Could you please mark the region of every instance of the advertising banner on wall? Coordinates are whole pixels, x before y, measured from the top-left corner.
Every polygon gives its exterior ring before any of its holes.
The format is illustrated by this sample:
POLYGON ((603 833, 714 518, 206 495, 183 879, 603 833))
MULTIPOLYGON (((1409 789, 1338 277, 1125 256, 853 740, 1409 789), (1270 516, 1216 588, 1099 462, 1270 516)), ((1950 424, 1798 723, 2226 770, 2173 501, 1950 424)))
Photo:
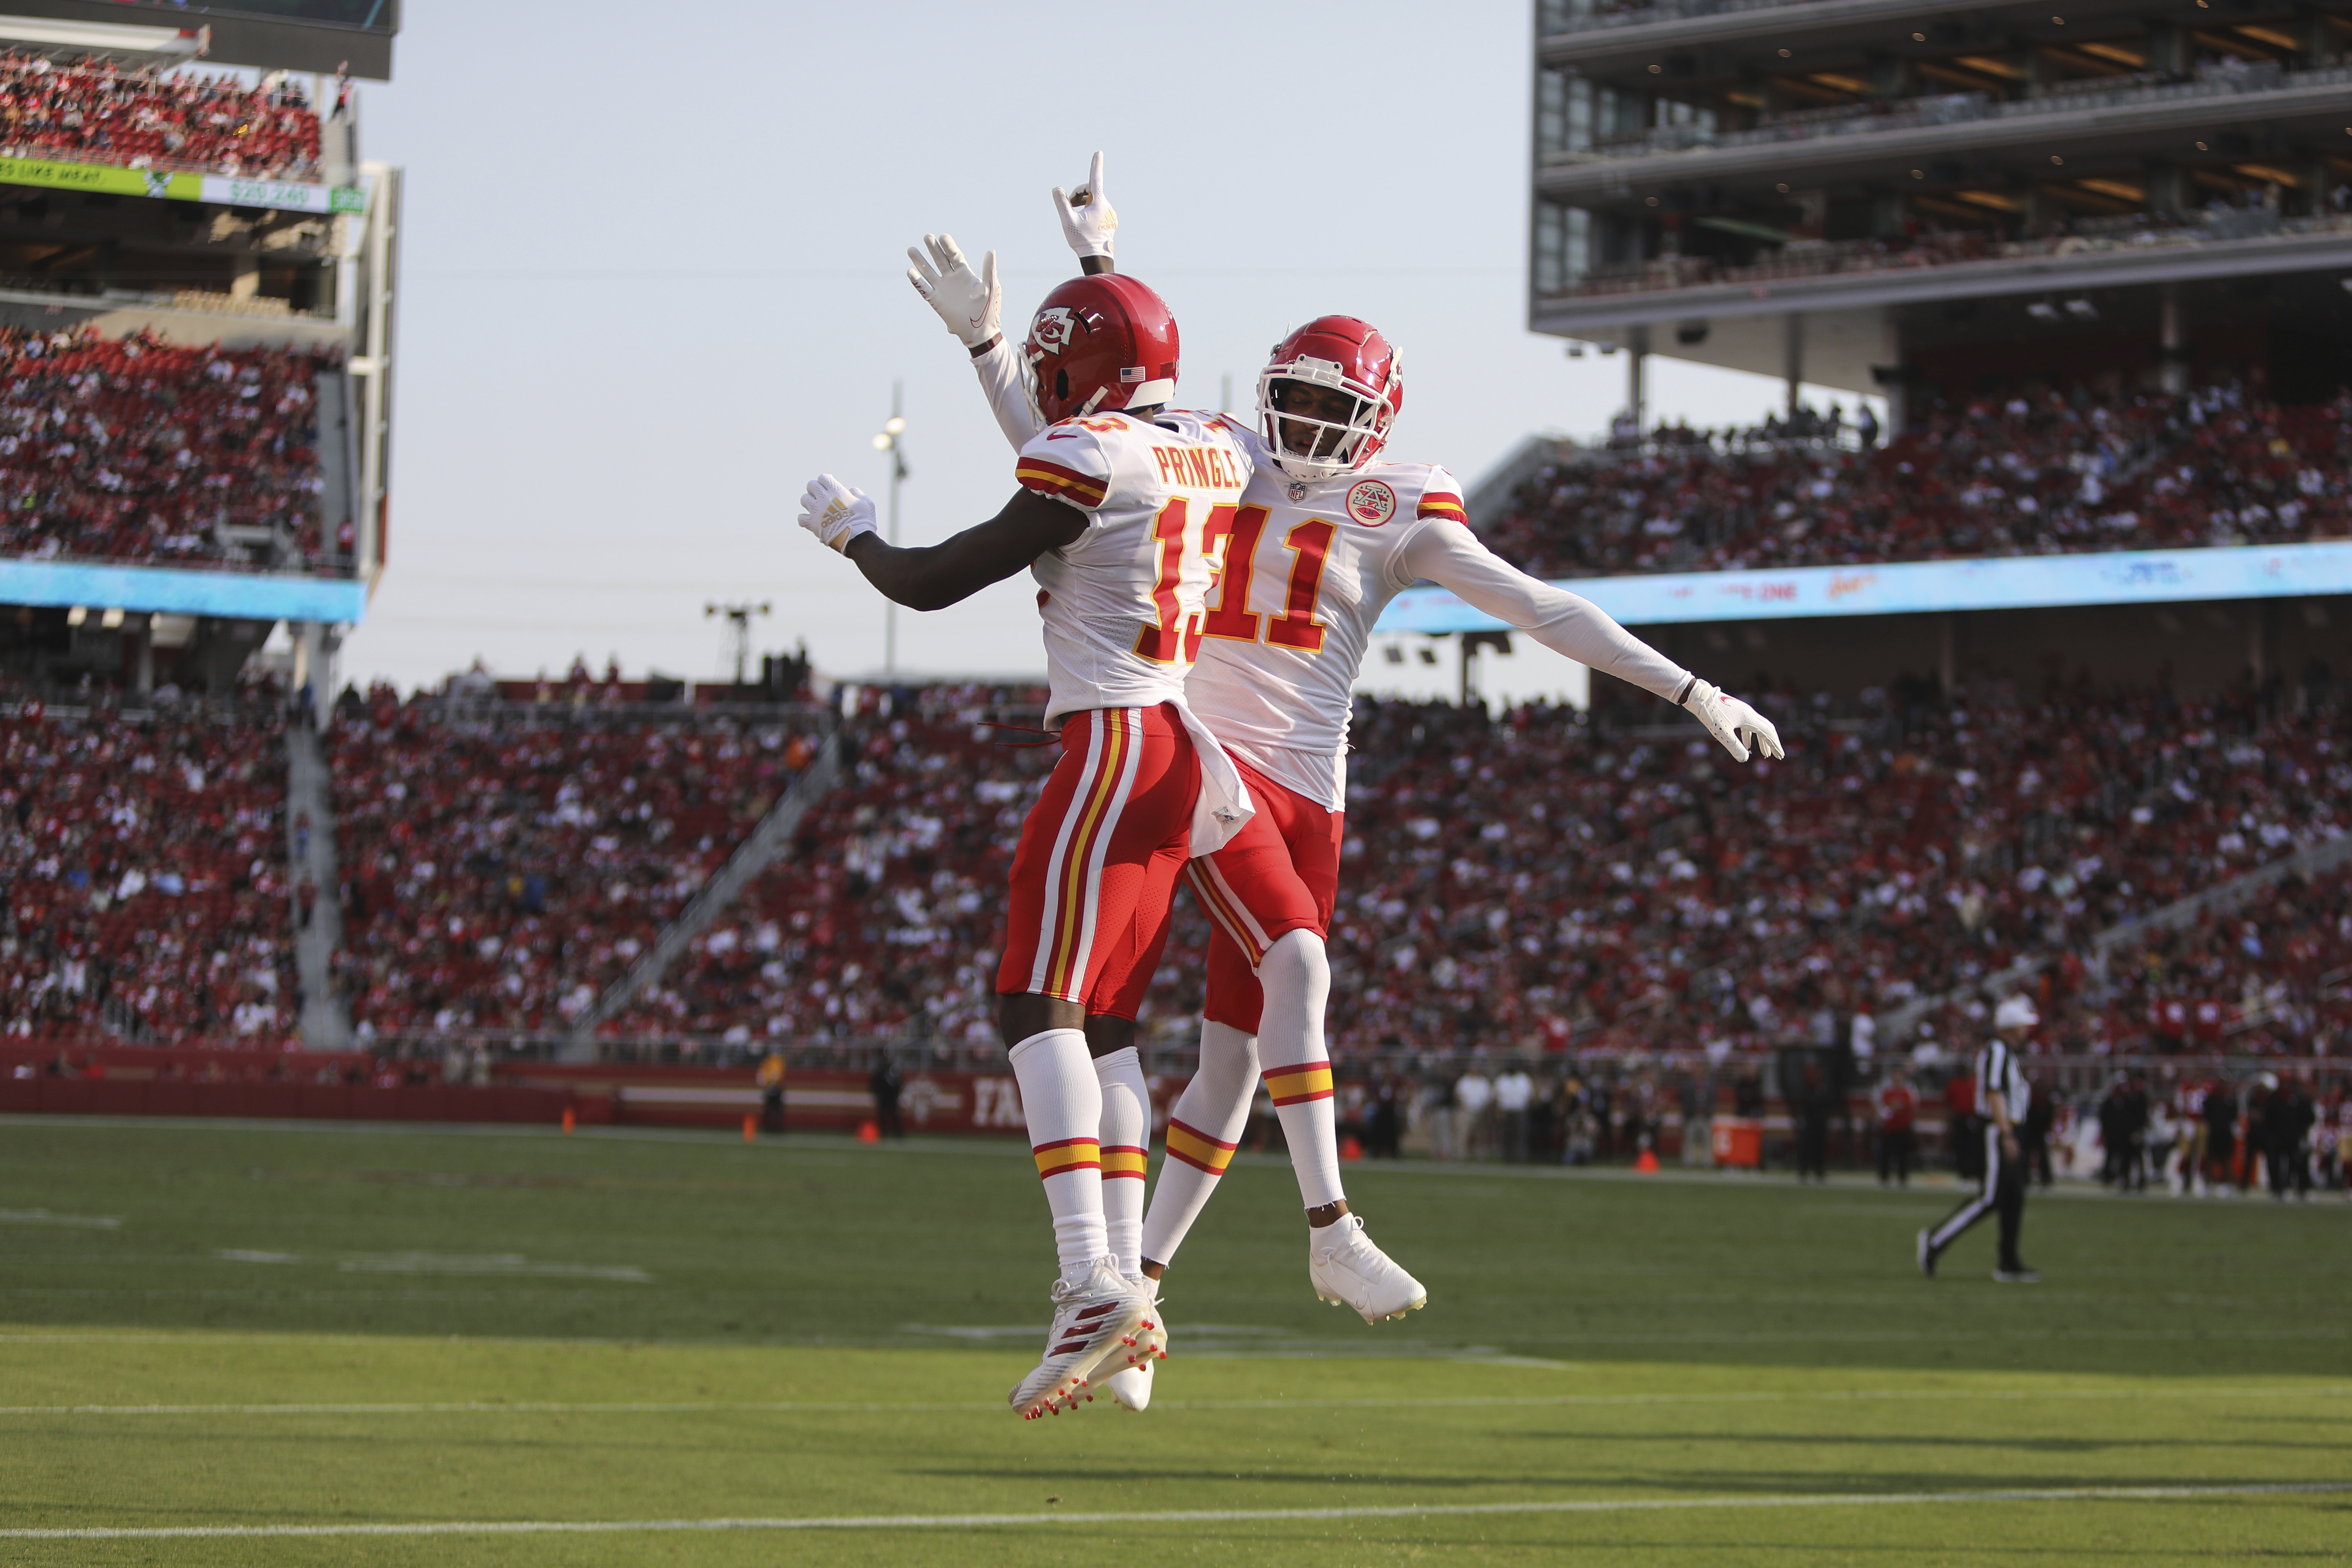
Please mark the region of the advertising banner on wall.
MULTIPOLYGON (((1580 595, 1627 625, 2308 596, 2352 593, 2352 540, 2302 545, 2230 547, 1869 565, 1622 576, 1559 580, 1555 585, 1580 595)), ((1431 633, 1497 630, 1504 625, 1442 589, 1423 585, 1393 599, 1376 628, 1379 632, 1431 633)))
POLYGON ((368 601, 364 586, 356 580, 286 574, 82 564, 19 559, 0 559, 0 603, 107 609, 245 619, 352 624, 360 621, 368 601))
POLYGON ((173 172, 49 159, 0 156, 0 183, 85 192, 326 214, 365 212, 366 199, 362 190, 312 183, 249 179, 215 173, 173 172))

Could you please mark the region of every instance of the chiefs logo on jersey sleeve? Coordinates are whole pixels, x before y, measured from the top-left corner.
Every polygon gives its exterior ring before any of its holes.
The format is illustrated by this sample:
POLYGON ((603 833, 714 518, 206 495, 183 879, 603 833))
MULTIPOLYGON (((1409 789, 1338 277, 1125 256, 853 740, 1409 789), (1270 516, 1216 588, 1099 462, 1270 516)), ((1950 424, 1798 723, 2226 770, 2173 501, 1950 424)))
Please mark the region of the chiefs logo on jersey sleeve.
POLYGON ((1368 479, 1355 484, 1348 493, 1346 506, 1350 517, 1363 526, 1374 528, 1382 526, 1392 518, 1397 509, 1397 497, 1392 487, 1385 481, 1368 479))

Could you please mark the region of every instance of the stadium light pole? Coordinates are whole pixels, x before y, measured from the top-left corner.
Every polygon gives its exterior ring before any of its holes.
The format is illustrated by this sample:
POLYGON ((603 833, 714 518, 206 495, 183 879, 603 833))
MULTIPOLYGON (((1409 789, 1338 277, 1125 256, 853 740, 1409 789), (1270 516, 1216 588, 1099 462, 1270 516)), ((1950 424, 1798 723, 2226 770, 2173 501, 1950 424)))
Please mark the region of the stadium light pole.
MULTIPOLYGON (((906 422, 902 416, 902 382, 894 381, 891 415, 881 429, 872 439, 874 448, 889 455, 891 465, 887 542, 895 549, 899 545, 900 485, 908 473, 903 458, 902 441, 906 422)), ((896 602, 886 600, 886 630, 885 676, 896 676, 896 602)))

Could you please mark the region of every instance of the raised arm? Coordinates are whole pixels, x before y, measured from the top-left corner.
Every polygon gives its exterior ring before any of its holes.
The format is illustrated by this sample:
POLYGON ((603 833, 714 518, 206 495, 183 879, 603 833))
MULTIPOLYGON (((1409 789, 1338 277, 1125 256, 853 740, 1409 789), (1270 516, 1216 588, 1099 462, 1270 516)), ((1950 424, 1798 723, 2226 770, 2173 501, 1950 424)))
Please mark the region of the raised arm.
POLYGON ((1024 488, 995 517, 933 546, 907 549, 889 546, 875 529, 872 498, 826 475, 811 483, 802 501, 798 523, 822 542, 850 559, 875 587, 894 601, 916 610, 934 610, 951 605, 1029 567, 1040 556, 1078 538, 1086 529, 1087 515, 1069 504, 1024 488))
MULTIPOLYGON (((1025 386, 1018 350, 1001 331, 1002 295, 993 250, 987 252, 979 269, 973 269, 951 235, 926 235, 921 246, 909 248, 908 282, 966 349, 991 409, 1009 444, 1017 451, 1038 434, 1042 423, 1025 386)), ((1095 153, 1087 183, 1068 193, 1057 186, 1051 193, 1066 238, 1086 275, 1115 272, 1112 252, 1118 218, 1105 191, 1103 154, 1095 153)))
POLYGON ((1687 710, 1738 760, 1747 761, 1752 748, 1769 758, 1784 755, 1774 726, 1753 708, 1696 677, 1637 638, 1591 601, 1530 577, 1492 554, 1465 526, 1435 520, 1421 529, 1405 548, 1405 566, 1414 574, 1448 589, 1466 602, 1526 632, 1553 652, 1626 681, 1687 710))
POLYGON ((994 251, 988 251, 979 270, 974 270, 950 235, 926 235, 921 246, 908 248, 911 266, 907 275, 914 288, 968 351, 985 396, 1008 443, 1018 452, 1039 432, 1040 419, 1024 384, 1019 357, 1000 329, 1002 299, 994 251))

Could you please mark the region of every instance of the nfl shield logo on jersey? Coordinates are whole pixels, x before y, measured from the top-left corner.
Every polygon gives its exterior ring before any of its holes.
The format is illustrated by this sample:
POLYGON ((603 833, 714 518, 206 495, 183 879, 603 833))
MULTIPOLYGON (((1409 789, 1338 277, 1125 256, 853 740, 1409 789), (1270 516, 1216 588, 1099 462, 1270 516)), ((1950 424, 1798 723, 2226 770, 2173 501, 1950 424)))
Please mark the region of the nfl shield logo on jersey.
POLYGON ((1305 482, 1292 481, 1286 486, 1286 492, 1288 499, 1295 504, 1304 500, 1310 487, 1305 482))
POLYGON ((1347 497, 1347 509, 1354 519, 1366 527, 1379 527, 1390 520, 1394 514, 1397 503, 1393 490, 1386 482, 1366 479, 1351 487, 1347 497))

